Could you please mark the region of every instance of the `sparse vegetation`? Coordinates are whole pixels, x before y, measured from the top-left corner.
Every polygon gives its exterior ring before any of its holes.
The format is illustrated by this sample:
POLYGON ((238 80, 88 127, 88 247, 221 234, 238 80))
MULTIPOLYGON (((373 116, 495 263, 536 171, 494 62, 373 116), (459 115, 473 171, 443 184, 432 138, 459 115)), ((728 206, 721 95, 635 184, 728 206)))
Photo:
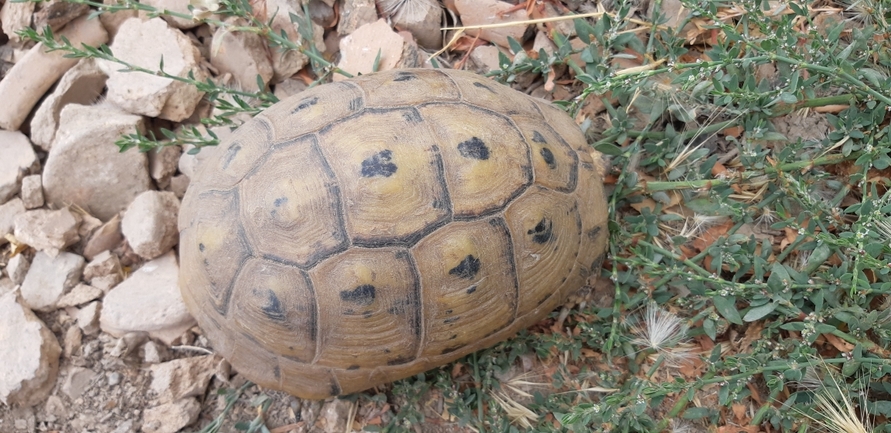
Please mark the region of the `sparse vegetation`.
MULTIPOLYGON (((515 338, 451 365, 349 398, 379 409, 375 418, 355 420, 368 431, 413 431, 431 418, 425 403, 438 396, 445 403, 435 415, 477 431, 602 431, 625 432, 688 431, 891 432, 891 363, 888 350, 891 339, 891 115, 891 45, 888 38, 889 5, 879 0, 797 1, 790 2, 681 0, 682 9, 669 12, 656 0, 649 19, 634 0, 615 0, 599 17, 574 20, 578 43, 551 31, 556 50, 532 52, 512 40, 513 60, 504 54, 493 77, 508 84, 532 73, 547 83, 571 79, 569 99, 557 102, 579 119, 593 146, 610 158, 611 251, 599 284, 582 304, 559 313, 515 338), (837 372, 814 375, 823 368, 837 372)), ((231 124, 234 113, 256 113, 276 100, 271 93, 248 94, 186 77, 169 77, 198 85, 217 106, 215 117, 201 120, 206 126, 231 124)), ((232 30, 258 32, 275 48, 300 50, 311 57, 313 72, 320 82, 339 71, 311 47, 295 46, 253 15, 248 1, 221 0, 216 13, 246 17, 250 25, 232 30)), ((192 125, 156 137, 137 134, 121 138, 121 148, 147 150, 163 144, 212 145, 218 140, 192 125)), ((73 47, 65 41, 53 42, 51 34, 26 31, 23 35, 75 56, 116 60, 108 47, 73 47)), ((134 7, 155 14, 168 13, 129 0, 111 5, 86 1, 99 12, 134 7)), ((155 72, 119 62, 131 71, 164 75, 162 64, 155 72)))

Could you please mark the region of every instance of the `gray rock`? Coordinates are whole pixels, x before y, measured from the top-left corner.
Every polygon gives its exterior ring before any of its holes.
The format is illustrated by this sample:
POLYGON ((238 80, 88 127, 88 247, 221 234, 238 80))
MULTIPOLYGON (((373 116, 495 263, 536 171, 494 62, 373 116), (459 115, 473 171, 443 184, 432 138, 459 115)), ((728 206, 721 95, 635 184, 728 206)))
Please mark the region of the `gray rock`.
POLYGON ((16 217, 26 211, 23 202, 20 198, 13 198, 13 199, 1 205, 0 206, 0 247, 8 242, 5 236, 7 234, 13 234, 14 230, 14 221, 16 217))
POLYGON ((105 296, 100 317, 100 324, 103 331, 119 338, 128 332, 143 331, 169 345, 195 324, 184 303, 178 285, 178 267, 175 255, 172 251, 156 259, 148 262, 115 287, 105 296))
POLYGON ((121 219, 119 215, 116 215, 90 234, 85 244, 83 254, 87 259, 92 260, 103 251, 112 250, 118 247, 123 240, 123 236, 120 229, 121 219))
MULTIPOLYGON (((192 72, 196 80, 204 80, 206 74, 199 66, 200 56, 198 50, 180 30, 169 27, 166 21, 160 18, 153 18, 146 21, 136 18, 124 22, 118 30, 110 47, 118 58, 135 65, 152 69, 157 68, 163 58, 165 72, 173 75, 184 76, 192 72)), ((184 120, 192 114, 203 94, 190 84, 155 75, 124 72, 117 63, 101 60, 98 65, 110 77, 106 83, 108 90, 107 95, 108 101, 128 112, 153 117, 158 117, 176 122, 184 120)))
POLYGON ((99 323, 99 312, 101 308, 101 303, 97 301, 93 301, 82 308, 78 310, 77 314, 75 316, 79 328, 83 330, 84 334, 89 335, 94 335, 100 330, 99 323))
POLYGON ((160 189, 164 189, 169 185, 171 178, 176 171, 181 152, 181 147, 177 146, 166 146, 148 152, 149 160, 149 169, 151 176, 156 182, 160 189))
POLYGON ((90 386, 92 381, 97 375, 97 373, 90 369, 79 367, 72 367, 65 378, 61 388, 62 392, 68 396, 71 400, 75 400, 81 396, 90 386))
POLYGON ((204 394, 211 378, 220 371, 223 375, 228 375, 228 363, 213 355, 205 355, 178 359, 159 364, 151 365, 152 377, 151 390, 155 392, 160 403, 167 403, 187 397, 199 396, 204 394))
POLYGON ((37 109, 31 122, 31 137, 34 143, 46 151, 50 150, 59 124, 61 110, 68 104, 92 105, 98 100, 105 86, 107 77, 98 67, 93 59, 81 59, 76 65, 62 76, 52 93, 47 96, 37 109))
POLYGON ((389 16, 396 29, 410 32, 421 46, 434 51, 442 47, 443 35, 440 29, 442 26, 443 8, 437 0, 415 0, 411 2, 390 1, 378 3, 387 5, 387 7, 382 6, 382 15, 389 16))
POLYGON ((21 291, 24 302, 32 309, 40 311, 51 311, 56 308, 58 302, 64 294, 80 280, 81 274, 85 261, 83 257, 72 253, 62 253, 54 258, 41 251, 36 254, 28 272, 22 284, 21 291))
POLYGON ((180 203, 175 194, 171 192, 147 191, 138 196, 128 208, 122 220, 122 233, 136 254, 146 259, 153 259, 170 250, 178 241, 177 219, 180 203))
POLYGON ((16 216, 14 233, 16 238, 21 242, 31 246, 52 256, 56 256, 61 250, 79 241, 78 227, 82 221, 81 215, 72 212, 67 208, 57 210, 37 209, 24 212, 16 216))
POLYGON ((112 274, 113 273, 122 273, 121 263, 117 256, 107 250, 95 256, 84 268, 83 277, 84 281, 91 282, 94 278, 112 274))
POLYGON ((71 104, 62 109, 59 129, 49 154, 43 174, 44 193, 47 203, 59 207, 71 204, 80 206, 105 222, 125 209, 138 194, 151 188, 151 181, 147 168, 147 157, 143 153, 132 151, 121 153, 114 143, 122 135, 137 132, 145 133, 143 118, 139 116, 129 115, 106 105, 86 106, 71 104))
POLYGON ((66 331, 63 340, 63 346, 64 348, 63 353, 66 358, 71 358, 82 346, 83 333, 79 327, 75 326, 71 326, 66 331))
POLYGON ((146 433, 176 433, 181 429, 191 424, 196 421, 201 409, 199 402, 194 398, 185 398, 177 401, 146 409, 144 415, 142 431, 146 433))
MULTIPOLYGON (((211 51, 210 62, 222 73, 228 73, 232 75, 241 90, 253 92, 265 90, 257 87, 257 75, 261 77, 264 85, 268 85, 273 75, 272 63, 268 54, 265 40, 258 34, 246 32, 233 32, 227 27, 217 27, 213 37, 215 49, 211 51)), ((247 23, 241 18, 228 18, 227 23, 234 26, 243 26, 247 23)), ((280 53, 275 57, 281 57, 280 53)))
POLYGON ((22 284, 30 267, 30 260, 23 254, 18 254, 11 258, 10 258, 6 266, 6 271, 13 283, 17 285, 22 284))
MULTIPOLYGON (((525 8, 506 13, 514 8, 514 4, 497 0, 454 0, 454 5, 464 25, 471 26, 494 24, 528 20, 528 16, 525 8)), ((518 24, 506 27, 483 29, 467 29, 467 34, 474 36, 479 35, 480 38, 509 49, 508 36, 522 43, 524 34, 527 26, 518 24)))
POLYGON ((35 153, 28 138, 20 132, 0 130, 0 155, 4 155, 0 160, 0 204, 4 203, 20 192, 22 178, 31 171, 37 168, 38 161, 35 153))
POLYGON ((346 425, 347 419, 352 409, 352 403, 346 400, 336 398, 332 400, 325 402, 321 410, 321 416, 325 421, 325 425, 324 432, 329 433, 347 431, 346 425))
POLYGON ((44 205, 44 198, 42 186, 42 180, 39 174, 25 176, 22 180, 20 196, 26 209, 33 209, 41 207, 44 205))
POLYGON ((0 402, 9 405, 32 406, 44 400, 49 394, 57 377, 61 348, 52 332, 27 308, 23 306, 20 298, 15 291, 0 296, 0 330, 12 330, 16 332, 0 332, 0 358, 4 363, 4 368, 0 369, 0 402))
POLYGON ((374 0, 345 0, 340 12, 341 16, 338 23, 337 33, 344 36, 350 34, 363 25, 372 23, 378 20, 378 11, 374 0))
POLYGON ((100 298, 104 294, 101 289, 85 284, 81 283, 76 285, 66 294, 60 298, 56 305, 57 308, 64 308, 78 306, 100 298))

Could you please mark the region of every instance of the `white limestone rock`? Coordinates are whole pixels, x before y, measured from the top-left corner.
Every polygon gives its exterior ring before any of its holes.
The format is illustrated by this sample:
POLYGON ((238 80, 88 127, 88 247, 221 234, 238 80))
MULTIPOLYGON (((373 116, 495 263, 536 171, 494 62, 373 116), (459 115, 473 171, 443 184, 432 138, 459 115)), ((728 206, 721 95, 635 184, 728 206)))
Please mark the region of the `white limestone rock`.
POLYGON ((91 105, 99 99, 108 77, 99 69, 94 59, 82 59, 72 68, 64 74, 52 93, 48 95, 35 112, 31 124, 31 138, 35 144, 49 152, 58 127, 62 109, 69 104, 91 105))
POLYGON ((136 253, 146 259, 153 259, 163 254, 175 246, 178 241, 177 219, 180 203, 175 194, 171 192, 147 191, 137 196, 128 208, 122 220, 122 232, 125 238, 136 253))
MULTIPOLYGON (((372 23, 363 25, 352 33, 340 40, 341 59, 338 63, 338 67, 353 75, 366 74, 370 73, 374 70, 375 60, 379 61, 377 70, 381 71, 394 69, 401 60, 406 40, 394 31, 385 20, 381 19, 372 23)), ((346 79, 344 75, 334 74, 334 81, 341 81, 346 79)))
POLYGON ((40 311, 51 311, 56 308, 59 301, 66 292, 77 284, 80 280, 85 262, 84 258, 76 254, 64 252, 53 258, 41 251, 36 254, 28 272, 21 286, 22 299, 29 308, 40 311))
MULTIPOLYGON (((7 73, 0 82, 0 128, 10 131, 18 130, 33 108, 49 89, 63 74, 77 63, 77 59, 64 57, 65 51, 46 52, 44 44, 37 44, 19 61, 7 73)), ((70 22, 55 35, 60 38, 64 35, 73 46, 79 47, 83 44, 97 46, 108 41, 108 35, 99 20, 82 16, 70 22)))
POLYGON ((67 208, 56 210, 41 209, 27 211, 16 216, 14 223, 14 234, 19 241, 45 252, 52 257, 56 256, 60 251, 80 240, 78 228, 82 220, 80 214, 72 212, 67 208))
MULTIPOLYGON (((210 63, 219 70, 221 74, 228 73, 232 75, 240 89, 251 92, 256 92, 265 90, 273 76, 272 62, 268 54, 265 40, 259 34, 247 32, 233 32, 227 27, 218 27, 213 36, 213 47, 210 53, 210 63), (263 88, 258 87, 257 78, 258 74, 264 84, 263 88)), ((234 26, 246 26, 246 21, 241 18, 229 18, 226 22, 234 26)))
POLYGON ((91 282, 94 278, 104 276, 111 274, 122 274, 122 268, 118 257, 107 250, 96 255, 84 269, 83 274, 84 281, 91 282))
POLYGON ((85 243, 83 253, 88 260, 94 260, 101 252, 115 249, 123 240, 123 236, 120 229, 121 220, 120 215, 116 215, 90 234, 85 243))
POLYGON ((145 332, 169 345, 195 324, 184 303, 178 285, 178 267, 175 254, 171 251, 161 257, 148 262, 115 287, 105 296, 100 317, 100 326, 103 331, 118 338, 130 332, 145 332))
POLYGON ((33 209, 41 207, 44 205, 44 199, 42 185, 42 180, 40 174, 35 174, 33 175, 25 176, 22 180, 20 195, 26 209, 33 209))
POLYGON ((20 198, 15 198, 3 204, 0 204, 0 246, 1 246, 9 242, 4 235, 13 234, 15 224, 14 222, 16 217, 26 211, 23 202, 20 198))
POLYGON ((11 258, 10 258, 6 266, 6 272, 14 284, 18 285, 22 283, 30 267, 30 260, 23 254, 18 254, 11 258))
POLYGON ((49 154, 43 174, 43 185, 46 202, 54 206, 61 207, 71 204, 79 206, 103 221, 107 221, 126 208, 135 197, 152 186, 147 167, 147 158, 144 153, 133 151, 121 152, 114 143, 122 134, 145 133, 144 121, 142 117, 124 113, 113 107, 106 105, 86 106, 71 104, 62 109, 59 130, 49 154))
POLYGON ((23 306, 18 293, 14 291, 0 296, 0 357, 3 361, 4 368, 0 369, 0 401, 7 405, 32 406, 44 400, 50 393, 57 377, 61 347, 49 328, 27 308, 23 306))
POLYGON ((196 421, 202 407, 195 398, 186 398, 151 408, 145 409, 143 422, 142 431, 146 433, 175 433, 196 421))
POLYGON ((37 168, 38 160, 29 140, 25 135, 17 131, 6 131, 0 130, 0 166, 0 204, 4 203, 19 193, 23 177, 37 168))
MULTIPOLYGON (((516 5, 504 1, 492 0, 454 0, 455 7, 464 25, 469 26, 496 24, 528 20, 528 16, 525 8, 509 12, 516 5)), ((522 43, 527 26, 519 24, 505 27, 482 29, 469 29, 466 33, 472 36, 478 35, 482 39, 489 41, 505 48, 509 48, 508 36, 522 43)))
MULTIPOLYGON (((146 21, 133 17, 122 24, 110 47, 118 58, 135 65, 151 69, 157 69, 163 59, 165 73, 185 77, 191 72, 197 80, 204 80, 206 75, 203 69, 199 67, 200 57, 198 50, 180 30, 169 27, 166 21, 160 18, 153 18, 146 21)), ((192 85, 160 76, 120 71, 120 65, 107 61, 100 61, 99 66, 108 75, 107 88, 108 101, 128 112, 153 117, 158 117, 176 122, 182 121, 192 114, 203 94, 192 85)))

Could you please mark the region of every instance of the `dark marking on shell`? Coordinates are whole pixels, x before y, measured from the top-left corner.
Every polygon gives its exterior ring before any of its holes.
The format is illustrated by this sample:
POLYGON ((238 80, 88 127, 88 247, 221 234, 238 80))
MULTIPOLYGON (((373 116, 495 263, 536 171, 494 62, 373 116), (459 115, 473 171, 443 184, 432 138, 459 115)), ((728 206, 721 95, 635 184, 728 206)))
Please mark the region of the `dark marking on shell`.
POLYGON ((318 96, 303 100, 292 110, 292 114, 293 114, 317 104, 319 100, 318 96))
POLYGON ((387 361, 387 365, 398 365, 406 363, 411 361, 414 358, 401 356, 388 360, 387 361))
POLYGON ((347 370, 356 370, 360 368, 360 366, 355 364, 347 367, 347 370))
POLYGON ((376 294, 375 286, 368 284, 363 284, 352 290, 345 290, 340 292, 341 301, 348 302, 362 306, 367 306, 373 304, 376 294))
MULTIPOLYGON (((204 243, 199 243, 198 247, 200 252, 204 252, 206 247, 205 247, 204 243)), ((206 260, 205 261, 206 263, 206 260)))
POLYGON ((340 394, 341 392, 341 388, 339 385, 336 381, 332 380, 330 384, 330 395, 332 396, 336 396, 340 394))
POLYGON ((361 97, 359 97, 352 99, 349 103, 349 109, 352 111, 357 111, 361 109, 363 105, 364 101, 361 97))
POLYGON ((482 140, 475 136, 470 139, 458 144, 458 149, 461 155, 466 158, 470 158, 480 160, 487 160, 489 157, 489 149, 482 140))
POLYGON ((535 130, 533 133, 532 141, 537 143, 546 144, 547 142, 545 138, 539 131, 535 130))
POLYGON ((474 82, 473 85, 474 86, 476 87, 485 89, 491 92, 492 93, 496 93, 492 88, 485 84, 481 82, 474 82))
POLYGON ((542 157, 550 169, 556 169, 556 161, 554 156, 552 152, 547 147, 542 147, 539 152, 542 157))
POLYGON ((414 124, 421 123, 422 119, 420 115, 417 111, 413 110, 409 110, 402 113, 403 118, 406 122, 414 124))
POLYGON ((466 279, 473 279, 480 270, 481 264, 480 260, 472 255, 468 255, 456 266, 449 270, 449 274, 466 279))
POLYGON ((601 230, 601 226, 595 226, 595 227, 587 231, 586 234, 591 240, 596 240, 601 230))
POLYGON ((466 293, 468 294, 472 294, 477 291, 478 285, 474 285, 472 286, 466 290, 466 293))
POLYGON ((242 148, 242 145, 237 142, 231 145, 226 151, 225 159, 224 159, 222 167, 224 170, 229 168, 229 166, 234 159, 235 159, 242 148))
POLYGON ((455 351, 464 346, 462 345, 463 346, 459 346, 449 347, 442 350, 441 354, 447 354, 455 351))
POLYGON ((279 197, 273 201, 273 205, 276 207, 280 207, 288 202, 288 198, 286 197, 279 197))
POLYGON ((266 296, 266 301, 265 305, 261 307, 261 311, 270 319, 275 321, 282 322, 287 318, 281 302, 275 292, 267 289, 265 294, 266 296))
POLYGON ((393 81, 400 82, 409 81, 417 79, 417 77, 415 74, 408 72, 399 72, 393 80, 393 81))
POLYGON ((460 316, 456 317, 454 317, 443 320, 444 325, 445 324, 449 324, 457 322, 459 319, 460 321, 460 316))
POLYGON ((388 177, 397 171, 397 167, 395 163, 392 162, 392 150, 386 149, 364 160, 361 165, 361 175, 364 177, 370 177, 379 176, 388 177))
POLYGON ((372 317, 373 315, 373 311, 369 310, 367 310, 362 313, 363 317, 367 319, 372 317))
POLYGON ((549 241, 553 236, 552 234, 553 224, 551 220, 547 218, 542 218, 536 225, 535 227, 527 231, 527 234, 532 235, 532 241, 538 244, 543 244, 549 241))
POLYGON ((278 380, 282 379, 281 378, 281 371, 279 366, 278 365, 274 365, 276 366, 273 366, 273 376, 278 380))

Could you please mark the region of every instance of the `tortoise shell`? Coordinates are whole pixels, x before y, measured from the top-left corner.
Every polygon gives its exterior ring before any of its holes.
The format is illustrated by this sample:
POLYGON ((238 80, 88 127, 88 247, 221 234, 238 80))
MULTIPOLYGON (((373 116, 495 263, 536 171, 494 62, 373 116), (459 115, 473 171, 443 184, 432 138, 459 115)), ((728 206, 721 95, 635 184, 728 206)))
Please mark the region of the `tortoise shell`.
POLYGON ((205 160, 183 199, 179 220, 182 294, 188 308, 216 350, 247 378, 263 386, 314 399, 355 392, 430 369, 492 345, 541 320, 598 270, 607 244, 607 209, 600 173, 584 137, 572 119, 556 107, 475 74, 451 70, 418 69, 383 72, 318 86, 279 102, 239 128, 205 160))

